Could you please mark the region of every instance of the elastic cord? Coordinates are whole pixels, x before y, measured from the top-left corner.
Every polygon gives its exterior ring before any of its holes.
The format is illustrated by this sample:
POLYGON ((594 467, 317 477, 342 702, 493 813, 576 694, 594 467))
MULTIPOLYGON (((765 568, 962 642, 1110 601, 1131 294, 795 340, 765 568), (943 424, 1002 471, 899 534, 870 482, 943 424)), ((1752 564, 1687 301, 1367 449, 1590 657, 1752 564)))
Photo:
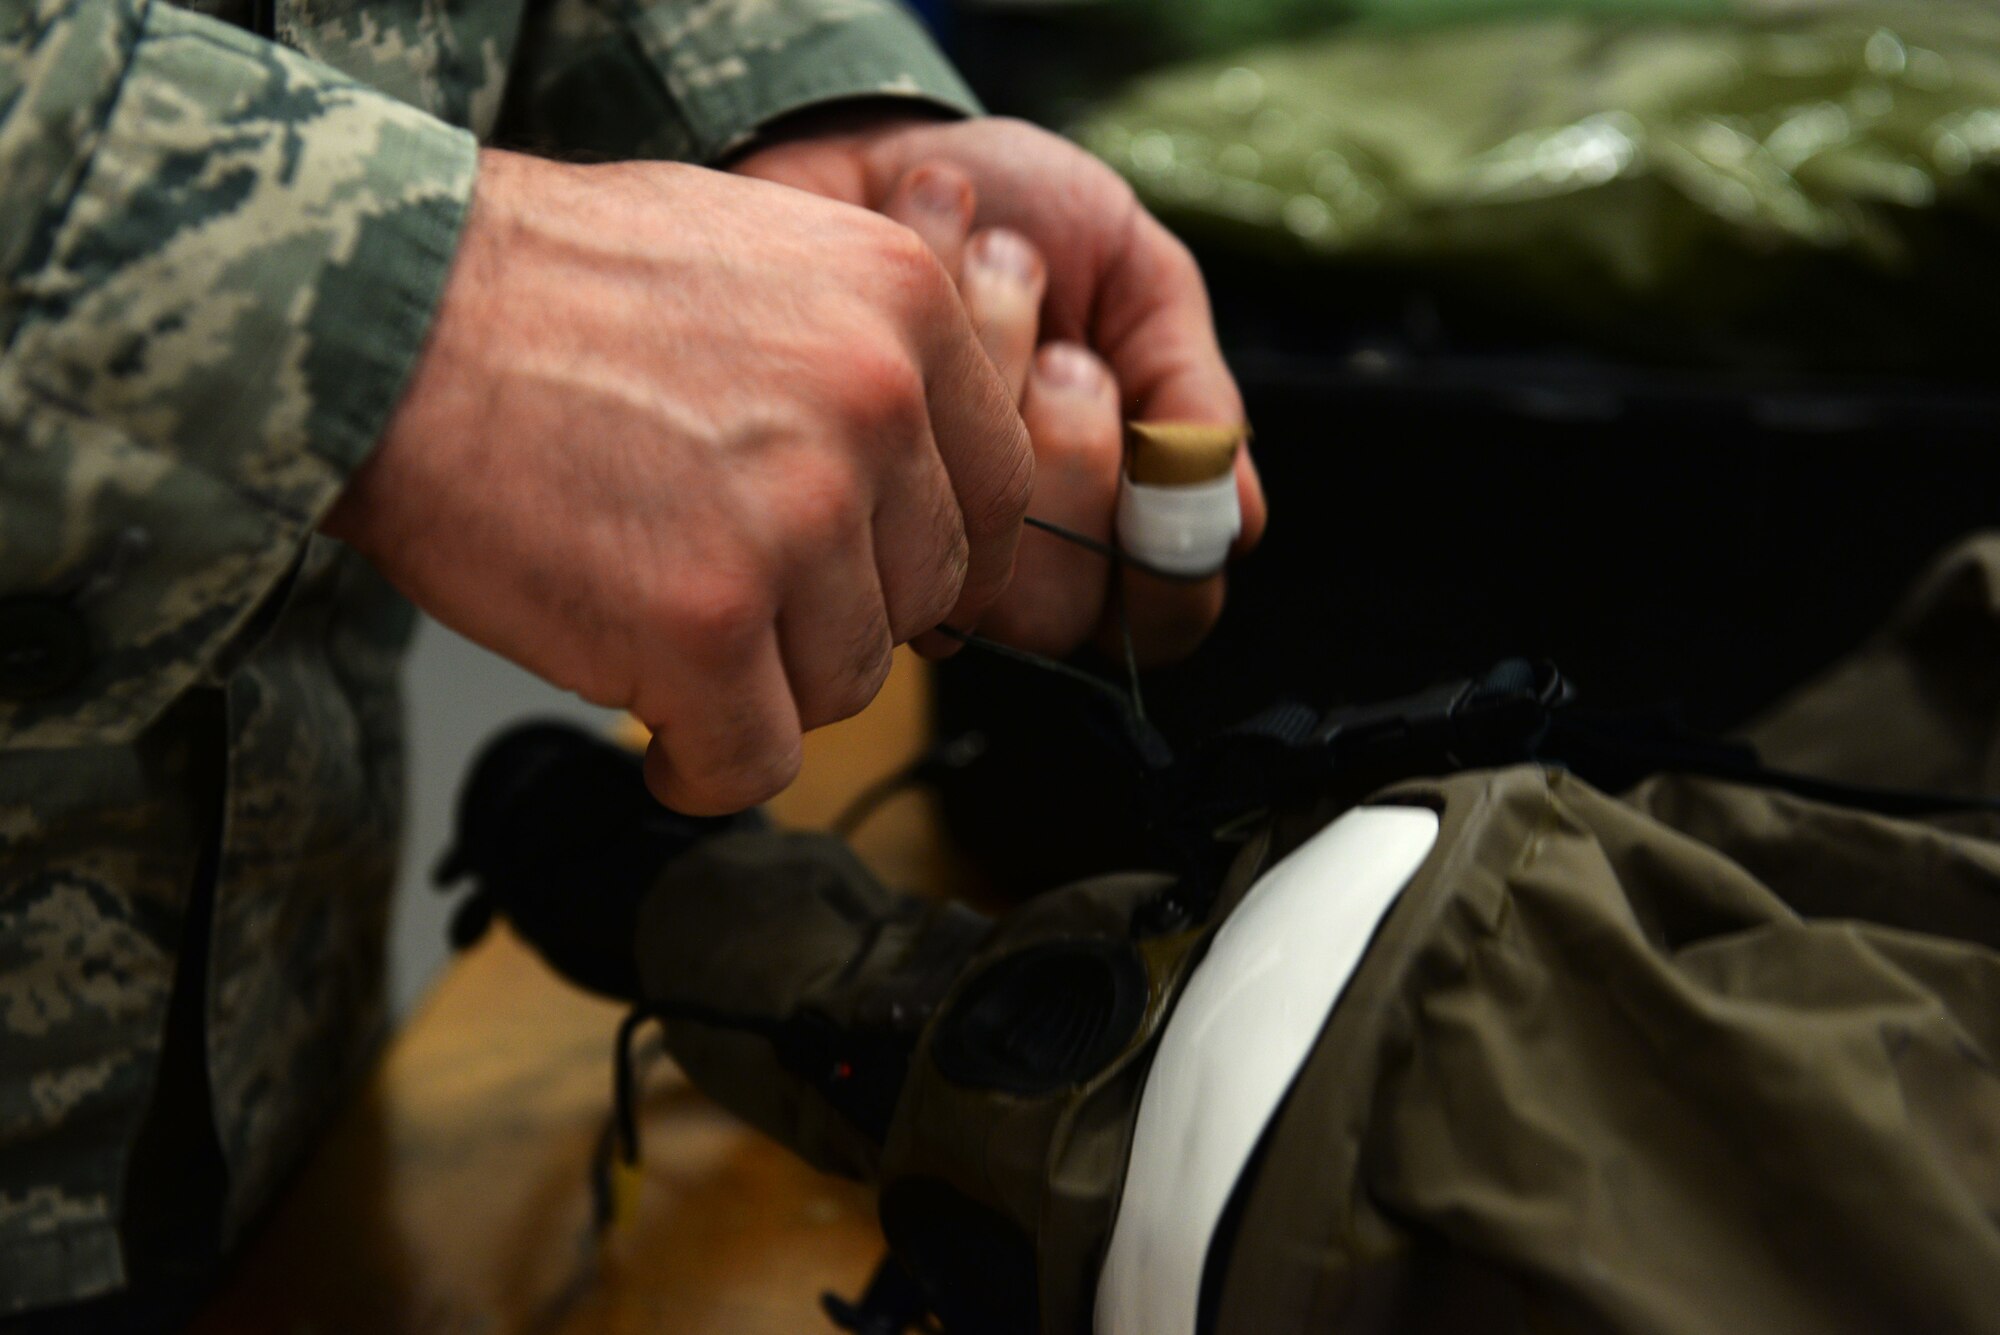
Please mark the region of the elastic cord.
MULTIPOLYGON (((1144 702, 1128 604, 1121 581, 1114 580, 1111 595, 1118 623, 1126 677, 1124 690, 1096 675, 1056 659, 1011 646, 943 623, 935 628, 940 633, 962 644, 1079 682, 1116 703, 1135 737, 1145 737, 1150 744, 1159 741, 1150 726, 1144 702)), ((1215 572, 1193 576, 1162 570, 1101 541, 1049 521, 1027 515, 1024 524, 1104 558, 1117 571, 1128 567, 1172 583, 1195 584, 1214 577, 1215 572)), ((1143 745, 1142 751, 1157 748, 1143 745)))
POLYGON ((1027 515, 1023 521, 1026 526, 1037 529, 1105 558, 1115 566, 1127 567, 1171 583, 1192 584, 1205 582, 1219 574, 1220 570, 1189 574, 1167 570, 1128 553, 1112 545, 1051 522, 1027 515))

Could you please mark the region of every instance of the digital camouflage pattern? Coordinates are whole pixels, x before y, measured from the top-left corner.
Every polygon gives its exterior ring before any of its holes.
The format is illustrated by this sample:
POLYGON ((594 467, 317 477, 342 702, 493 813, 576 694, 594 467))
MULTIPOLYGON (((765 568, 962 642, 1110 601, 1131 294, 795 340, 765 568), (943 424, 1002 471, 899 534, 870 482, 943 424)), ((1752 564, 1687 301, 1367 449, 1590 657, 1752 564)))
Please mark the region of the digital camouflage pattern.
POLYGON ((419 345, 451 257, 474 176, 476 137, 586 154, 710 159, 745 143, 762 122, 813 102, 890 92, 971 110, 964 87, 894 0, 467 0, 276 0, 270 41, 248 31, 250 0, 203 0, 194 11, 147 0, 0 0, 0 694, 0 1105, 0 1314, 119 1289, 129 1272, 117 1228, 130 1143, 145 1114, 185 917, 200 868, 214 868, 207 1070, 229 1179, 225 1229, 234 1232, 265 1200, 380 1038, 382 943, 402 799, 396 666, 411 614, 372 570, 313 526, 377 436, 419 345))

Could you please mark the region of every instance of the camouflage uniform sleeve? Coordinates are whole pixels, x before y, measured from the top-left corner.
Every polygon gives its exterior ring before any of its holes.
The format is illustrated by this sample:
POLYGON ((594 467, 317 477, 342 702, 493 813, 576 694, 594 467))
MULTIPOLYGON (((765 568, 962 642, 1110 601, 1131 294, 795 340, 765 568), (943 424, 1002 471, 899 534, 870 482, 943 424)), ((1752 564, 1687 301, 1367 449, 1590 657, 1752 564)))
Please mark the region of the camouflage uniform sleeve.
POLYGON ((437 303, 470 194, 477 153, 471 136, 270 42, 157 0, 0 0, 0 564, 0 745, 63 747, 128 739, 205 672, 285 580, 318 518, 380 433, 437 303))
POLYGON ((856 98, 894 97, 964 116, 981 112, 977 100, 916 20, 897 0, 546 0, 531 12, 501 139, 537 149, 613 159, 644 157, 713 162, 748 144, 760 127, 796 110, 856 98))

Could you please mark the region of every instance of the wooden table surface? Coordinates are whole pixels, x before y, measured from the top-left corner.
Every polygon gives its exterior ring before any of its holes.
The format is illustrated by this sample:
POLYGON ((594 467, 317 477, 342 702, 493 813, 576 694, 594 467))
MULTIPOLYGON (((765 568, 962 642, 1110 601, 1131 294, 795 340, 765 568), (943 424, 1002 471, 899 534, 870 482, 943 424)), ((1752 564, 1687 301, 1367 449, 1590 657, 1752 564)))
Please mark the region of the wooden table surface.
MULTIPOLYGON (((664 1061, 651 1066, 643 1112, 644 1175, 633 1220, 604 1247, 591 1240, 587 1164, 609 1109, 612 1037, 620 1011, 564 984, 516 939, 498 931, 453 964, 250 1246, 195 1329, 199 1334, 529 1332, 539 1335, 808 1335, 833 1329, 816 1305, 823 1290, 857 1294, 883 1250, 866 1190, 820 1176, 705 1101, 664 1061)), ((809 736, 803 776, 771 809, 784 824, 822 827, 862 785, 903 765, 921 746, 929 680, 905 650, 882 696, 862 717, 809 736)), ((905 886, 943 886, 954 874, 926 794, 899 796, 861 831, 856 847, 884 878, 905 886)))

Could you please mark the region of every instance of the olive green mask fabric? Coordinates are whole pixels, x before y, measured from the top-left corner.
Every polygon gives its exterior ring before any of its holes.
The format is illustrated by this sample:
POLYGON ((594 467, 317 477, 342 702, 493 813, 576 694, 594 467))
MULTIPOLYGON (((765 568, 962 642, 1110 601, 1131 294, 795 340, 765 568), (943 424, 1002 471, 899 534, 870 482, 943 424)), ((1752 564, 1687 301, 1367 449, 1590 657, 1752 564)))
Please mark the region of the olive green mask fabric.
MULTIPOLYGON (((1559 770, 1522 766, 1404 783, 1370 799, 1438 810, 1441 838, 1382 925, 1269 1126, 1212 1245, 1203 1296, 1210 1335, 1303 1331, 1704 1333, 2000 1331, 2000 844, 1981 836, 1982 820, 1896 820, 1759 788, 1668 774, 1614 796, 1559 770)), ((1086 1335, 1152 1049, 1210 934, 1269 867, 1340 813, 1331 801, 1276 813, 1243 849, 1206 924, 1148 936, 1143 908, 1170 881, 1139 875, 1079 883, 1026 905, 985 930, 936 934, 936 908, 887 894, 831 839, 752 834, 695 855, 702 907, 649 917, 648 950, 675 938, 673 976, 741 1004, 813 1004, 847 1016, 884 989, 930 997, 912 1069, 884 1148, 853 1151, 826 1110, 744 1039, 675 1026, 673 1046, 704 1085, 812 1158, 882 1182, 886 1199, 942 1201, 991 1221, 995 1255, 1014 1237, 1033 1259, 1018 1330, 1086 1335), (1121 1049, 1092 1074, 1038 1095, 1004 1093, 956 1081, 936 1059, 937 1036, 972 981, 1013 956, 1058 941, 1112 942, 1134 951, 1147 982, 1143 1015, 1121 1049)), ((1992 649, 2000 649, 2000 539, 1980 538, 1945 557, 1892 625, 1753 729, 1772 761, 1812 765, 1828 777, 1981 790, 2000 738, 1992 649)))

